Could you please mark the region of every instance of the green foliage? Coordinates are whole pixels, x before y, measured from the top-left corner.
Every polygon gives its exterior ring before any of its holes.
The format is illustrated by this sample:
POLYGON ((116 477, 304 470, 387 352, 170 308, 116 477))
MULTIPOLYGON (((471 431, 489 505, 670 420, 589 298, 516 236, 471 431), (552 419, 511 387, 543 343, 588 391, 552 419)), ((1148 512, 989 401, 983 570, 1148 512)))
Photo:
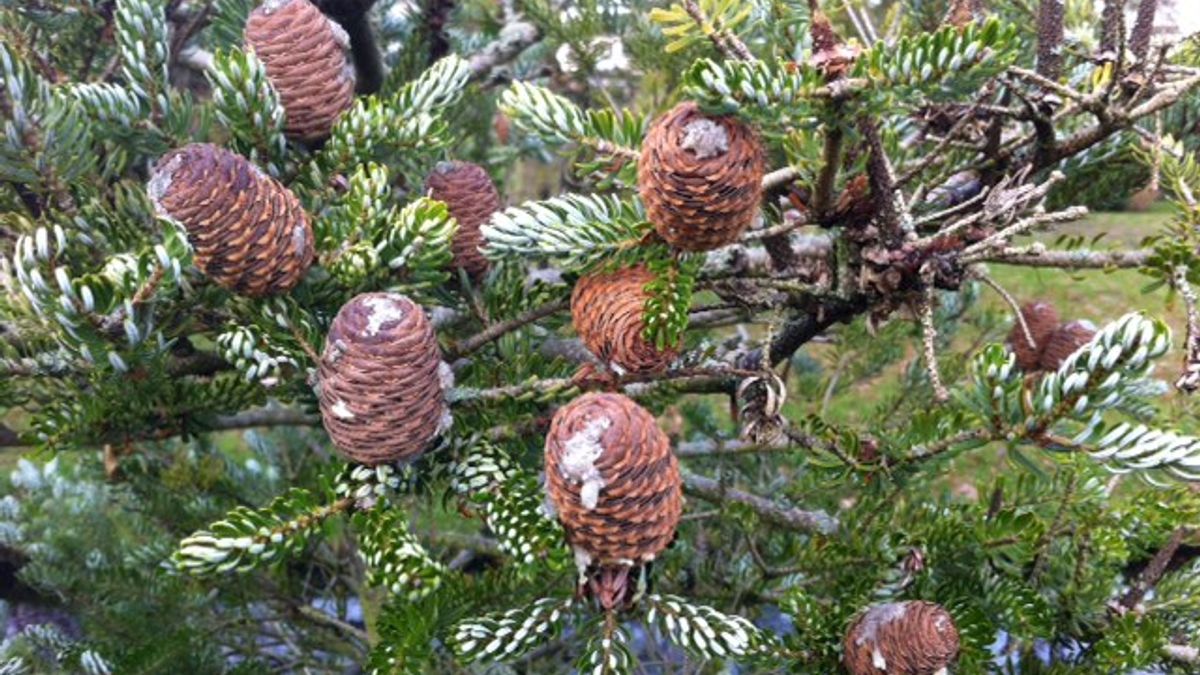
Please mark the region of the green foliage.
MULTIPOLYGON (((15 589, 63 606, 82 627, 81 639, 45 626, 20 632, 0 647, 0 667, 41 672, 455 672, 513 660, 527 672, 634 672, 641 669, 839 671, 845 627, 871 603, 925 598, 948 608, 963 639, 957 672, 1114 672, 1168 668, 1164 647, 1193 648, 1200 621, 1195 562, 1170 570, 1131 612, 1116 608, 1150 559, 1180 530, 1192 555, 1200 496, 1164 478, 1200 481, 1200 442, 1190 399, 1164 395, 1150 362, 1173 365, 1165 324, 1136 314, 1110 323, 1054 373, 1022 374, 999 341, 1011 322, 1008 305, 977 303, 976 271, 955 252, 1041 211, 1038 203, 990 212, 1055 169, 1071 174, 1044 203, 1051 210, 1148 174, 1150 119, 1044 168, 1024 111, 1052 116, 1059 151, 1095 123, 1094 106, 1135 104, 1197 63, 1189 46, 1146 81, 1130 70, 1108 96, 1057 105, 1026 78, 1000 75, 1011 63, 1033 68, 1033 23, 1017 2, 992 2, 997 19, 958 30, 942 26, 943 0, 827 7, 840 35, 881 34, 839 81, 813 66, 806 0, 663 2, 429 2, 380 1, 368 19, 390 71, 379 93, 358 97, 323 143, 287 142, 281 101, 261 62, 240 47, 251 0, 66 2, 0 7, 0 111, 0 446, 30 443, 59 458, 39 465, 20 459, 0 502, 0 552, 21 562, 15 589), (583 391, 615 386, 582 365, 565 304, 579 275, 638 262, 650 267, 645 336, 660 345, 685 345, 678 367, 617 386, 659 416, 691 486, 675 542, 637 573, 630 610, 598 612, 540 486, 544 434, 557 406, 583 391), (358 293, 384 289, 410 294, 428 310, 457 383, 445 393, 455 420, 443 439, 410 467, 342 465, 317 415, 315 356, 340 305, 358 293), (272 298, 237 298, 196 271, 185 234, 159 217, 143 180, 161 153, 190 142, 215 142, 244 155, 298 195, 316 232, 317 259, 297 288, 272 298), (797 171, 763 200, 767 225, 806 224, 779 237, 756 233, 709 255, 678 254, 656 240, 634 187, 648 120, 682 99, 749 122, 764 142, 770 167, 797 171), (449 270, 457 226, 446 205, 421 195, 427 169, 444 158, 480 162, 514 204, 483 225, 490 272, 476 280, 449 270), (736 393, 769 339, 805 343, 770 379, 785 422, 781 439, 742 439, 752 409, 736 393), (917 307, 934 270, 938 368, 953 397, 939 403, 907 309, 917 307), (985 214, 970 206, 937 220, 944 179, 967 168, 981 169, 985 214), (891 179, 904 217, 885 238, 877 191, 891 179), (508 52, 528 21, 538 28, 538 43, 508 52), (1042 662, 1043 644, 1086 646, 1042 662), (803 254, 790 266, 772 258, 784 242, 803 254), (878 129, 888 163, 876 163, 869 129, 878 129), (212 53, 211 69, 195 71, 197 48, 212 53), (947 145, 943 123, 966 122, 947 145), (744 44, 756 59, 727 58, 744 44)), ((1142 245, 1147 292, 1200 282, 1200 172, 1190 142, 1166 141, 1161 152, 1162 185, 1177 203, 1174 221, 1142 245)), ((1089 7, 1070 2, 1065 85, 1093 94, 1089 7)), ((1178 103, 1162 111, 1163 131, 1187 140, 1198 98, 1180 87, 1178 103)), ((1053 283, 1047 271, 1015 289, 1018 300, 1053 283)), ((1074 299, 1096 279, 1081 271, 1069 275, 1074 299)), ((1062 313, 1108 314, 1110 297, 1062 313)), ((1085 245, 1077 235, 1056 242, 1057 253, 1085 245)), ((1030 256, 1051 240, 1032 234, 1030 256)))
POLYGON ((673 260, 665 257, 650 260, 649 268, 656 276, 646 287, 647 297, 643 319, 646 340, 655 344, 661 349, 678 344, 687 328, 695 283, 704 262, 702 255, 680 256, 673 260))
POLYGON ((265 167, 272 176, 282 176, 287 143, 283 133, 284 111, 278 95, 268 79, 264 65, 251 53, 235 49, 217 51, 213 56, 212 66, 206 74, 212 84, 213 103, 218 119, 232 133, 233 148, 256 163, 265 167))
POLYGON ((116 4, 115 29, 122 71, 127 84, 149 109, 164 113, 170 106, 170 98, 167 93, 168 77, 167 29, 163 5, 155 0, 118 0, 116 4))
POLYGON ((682 598, 671 596, 649 595, 646 600, 648 606, 647 623, 662 631, 674 642, 699 659, 703 660, 728 658, 741 659, 768 651, 772 648, 772 638, 743 617, 724 614, 710 607, 692 604, 682 598))
POLYGON ((803 117, 811 108, 811 101, 815 92, 825 85, 823 75, 814 68, 787 63, 770 63, 766 61, 716 61, 712 59, 701 59, 695 63, 685 76, 686 90, 689 96, 714 113, 746 112, 752 114, 780 112, 793 117, 803 117))
POLYGON ((879 43, 862 56, 855 67, 856 73, 868 77, 874 86, 883 88, 912 86, 920 89, 946 85, 949 78, 970 74, 981 77, 999 72, 1014 60, 1021 47, 1015 28, 994 18, 981 24, 973 23, 962 29, 947 25, 935 32, 911 37, 905 36, 895 45, 879 43))
POLYGON ((561 527, 544 513, 542 492, 535 478, 524 474, 502 449, 484 441, 480 441, 473 444, 462 459, 454 465, 451 488, 479 510, 486 525, 497 537, 500 550, 518 563, 528 565, 541 558, 550 557, 552 565, 564 569, 568 555, 564 546, 561 527))
POLYGON ((195 575, 219 574, 234 571, 244 573, 258 566, 275 562, 301 548, 307 535, 327 518, 350 508, 354 501, 346 498, 331 504, 321 503, 317 495, 303 489, 293 488, 266 507, 258 510, 242 507, 233 510, 222 520, 182 540, 177 551, 172 555, 172 562, 180 571, 195 575))
POLYGON ((525 607, 462 622, 455 627, 450 643, 454 652, 465 662, 485 660, 494 661, 505 661, 518 658, 531 649, 552 639, 560 629, 560 623, 573 608, 574 601, 570 599, 542 598, 525 607))
POLYGON ((494 261, 517 256, 552 260, 569 269, 585 268, 637 245, 648 230, 641 202, 623 200, 615 196, 565 194, 543 201, 527 202, 494 215, 483 228, 485 254, 494 261))
POLYGON ((576 666, 580 671, 598 675, 626 675, 634 672, 636 658, 629 646, 629 633, 622 626, 605 626, 604 630, 596 630, 585 646, 576 666))
POLYGON ((254 7, 258 4, 256 0, 214 0, 211 15, 212 19, 206 34, 210 44, 215 49, 221 49, 240 48, 244 41, 243 33, 246 21, 254 7))
POLYGON ((390 287, 418 294, 443 283, 450 277, 446 269, 452 257, 450 245, 457 227, 443 203, 425 197, 417 198, 399 210, 393 203, 388 169, 380 164, 366 164, 358 168, 350 179, 348 192, 317 222, 316 233, 319 248, 328 252, 326 264, 332 276, 347 288, 390 287))
POLYGON ((236 325, 217 336, 216 341, 220 349, 222 357, 244 375, 248 381, 261 381, 265 383, 279 380, 300 366, 290 351, 273 343, 270 337, 255 327, 236 325))
POLYGON ((446 281, 449 277, 446 268, 451 259, 450 245, 457 227, 444 204, 427 198, 419 198, 400 210, 375 245, 375 250, 383 264, 403 281, 405 288, 420 289, 435 286, 446 281))
POLYGON ((396 508, 382 508, 355 514, 353 522, 358 535, 360 552, 368 571, 366 583, 386 590, 393 597, 413 601, 436 591, 447 571, 445 567, 431 558, 428 552, 410 531, 402 513, 396 508))
POLYGON ((371 162, 383 163, 398 170, 414 171, 421 165, 412 163, 411 158, 432 153, 450 142, 447 126, 441 115, 460 100, 470 71, 466 61, 456 56, 449 56, 437 62, 416 79, 408 83, 393 95, 382 98, 378 95, 358 98, 352 108, 339 117, 326 144, 310 165, 307 181, 309 186, 320 194, 338 174, 371 162))
POLYGON ((619 166, 633 167, 636 162, 626 162, 631 157, 636 157, 647 126, 647 118, 627 110, 590 109, 585 111, 563 96, 543 87, 523 82, 515 82, 500 97, 501 109, 519 128, 551 145, 576 144, 590 148, 602 157, 614 156, 619 159, 619 166))
POLYGON ((662 32, 672 40, 665 46, 668 53, 684 50, 723 31, 736 31, 750 18, 754 7, 754 3, 743 3, 736 0, 700 0, 694 4, 706 19, 699 23, 683 4, 673 4, 667 9, 656 8, 650 12, 650 19, 662 26, 662 32))

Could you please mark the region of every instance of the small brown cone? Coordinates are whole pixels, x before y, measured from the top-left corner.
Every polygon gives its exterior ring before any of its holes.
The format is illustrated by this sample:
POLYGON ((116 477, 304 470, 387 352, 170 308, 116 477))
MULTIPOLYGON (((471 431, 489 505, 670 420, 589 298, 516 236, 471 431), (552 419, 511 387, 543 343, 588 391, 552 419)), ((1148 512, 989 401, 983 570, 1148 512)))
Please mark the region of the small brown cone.
POLYGON ((571 302, 573 324, 584 346, 603 363, 617 372, 644 373, 664 370, 677 356, 679 351, 672 348, 660 350, 644 337, 644 307, 648 295, 644 288, 655 276, 641 264, 607 273, 595 273, 581 278, 574 287, 571 302))
POLYGON ((1017 364, 1024 372, 1032 372, 1038 369, 1039 360, 1049 338, 1059 326, 1060 320, 1057 310, 1049 302, 1037 301, 1024 304, 1020 310, 1035 344, 1031 346, 1019 320, 1015 320, 1007 341, 1016 356, 1017 364))
POLYGON ((482 276, 488 269, 489 263, 479 249, 484 242, 481 228, 491 215, 502 208, 501 197, 486 171, 475 163, 457 162, 440 162, 426 180, 426 189, 433 198, 446 203, 450 213, 457 220, 458 228, 452 243, 454 269, 462 269, 475 278, 482 276))
POLYGON ((1039 360, 1039 366, 1042 370, 1049 371, 1057 370, 1068 357, 1094 337, 1096 332, 1095 326, 1091 322, 1085 321, 1073 321, 1060 327, 1047 339, 1039 360))
POLYGON ((652 560, 672 542, 682 509, 682 482, 677 462, 665 433, 660 430, 653 416, 630 399, 616 393, 588 393, 559 408, 552 420, 545 447, 546 490, 582 568, 607 568, 640 564, 652 560))
POLYGON ((434 331, 422 308, 405 296, 395 293, 364 293, 342 306, 330 329, 319 366, 320 406, 323 422, 338 451, 349 460, 369 466, 411 460, 419 456, 449 423, 449 410, 444 397, 448 368, 442 363, 434 331))
POLYGON ((906 601, 873 606, 853 623, 845 639, 843 661, 850 675, 932 675, 951 665, 957 656, 959 648, 959 636, 951 616, 939 605, 923 601, 906 601))
POLYGON ((827 80, 832 81, 844 76, 861 53, 861 49, 854 45, 846 44, 838 34, 827 16, 815 3, 811 3, 810 33, 812 44, 812 56, 809 63, 825 74, 827 80))
POLYGON ((639 191, 650 219, 661 237, 676 248, 692 251, 710 250, 735 241, 756 217, 761 199, 765 159, 764 150, 756 131, 734 117, 705 115, 694 102, 684 102, 654 121, 643 143, 638 171, 639 191))
POLYGON ((302 279, 313 259, 313 233, 306 213, 290 190, 265 174, 244 157, 209 144, 191 144, 166 154, 156 163, 146 188, 159 211, 183 225, 193 248, 195 265, 216 283, 239 294, 254 297, 288 292, 302 279))
POLYGON ((355 85, 352 67, 347 59, 348 39, 344 31, 308 0, 268 0, 249 14, 244 37, 247 46, 265 66, 268 77, 278 93, 285 112, 285 133, 288 137, 304 141, 320 140, 328 136, 337 118, 352 105, 355 85))

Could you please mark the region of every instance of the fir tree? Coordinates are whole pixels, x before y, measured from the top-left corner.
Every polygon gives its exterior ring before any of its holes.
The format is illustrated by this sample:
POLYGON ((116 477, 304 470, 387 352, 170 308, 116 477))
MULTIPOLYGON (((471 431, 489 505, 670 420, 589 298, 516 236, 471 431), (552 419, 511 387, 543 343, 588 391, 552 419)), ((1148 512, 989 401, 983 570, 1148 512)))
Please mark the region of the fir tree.
POLYGON ((1192 393, 1200 387, 1200 167, 1195 154, 1200 48, 1156 33, 1159 1, 902 0, 897 2, 441 0, 43 0, 0 6, 0 285, 0 447, 23 452, 0 500, 0 570, 11 635, 0 647, 0 672, 457 672, 507 663, 528 671, 616 673, 733 666, 752 672, 1191 672, 1200 667, 1200 441, 1192 393), (1078 310, 1013 295, 992 273, 1003 267, 1050 275, 1135 269, 1154 302, 1088 325, 1078 310), (1138 246, 1105 246, 1072 230, 1092 207, 1149 185, 1171 199, 1173 221, 1138 246), (830 410, 868 387, 884 392, 845 417, 830 410), (1183 308, 1182 334, 1171 334, 1160 299, 1183 308), (983 293, 1000 297, 1005 313, 985 309, 983 293), (1026 235, 1061 233, 1052 247, 1026 235))

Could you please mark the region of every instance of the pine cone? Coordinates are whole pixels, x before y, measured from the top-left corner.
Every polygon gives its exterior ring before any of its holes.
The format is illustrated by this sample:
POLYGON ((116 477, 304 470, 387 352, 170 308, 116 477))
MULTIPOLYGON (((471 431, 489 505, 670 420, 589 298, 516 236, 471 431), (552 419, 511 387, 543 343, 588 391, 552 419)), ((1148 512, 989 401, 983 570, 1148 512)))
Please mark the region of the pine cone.
POLYGON ((405 296, 395 293, 364 293, 342 306, 331 326, 319 366, 320 402, 323 423, 341 454, 349 460, 369 466, 415 459, 451 421, 443 390, 449 385, 450 371, 441 360, 434 331, 422 308, 405 296))
POLYGON ((1095 326, 1090 322, 1085 320, 1067 323, 1056 330, 1046 341, 1039 360, 1039 367, 1046 371, 1056 371, 1062 364, 1066 358, 1092 339, 1096 333, 1095 326))
POLYGON ((264 173, 243 157, 210 144, 191 144, 166 154, 156 163, 146 188, 159 211, 182 224, 193 247, 196 266, 219 285, 240 294, 254 297, 287 292, 297 285, 313 260, 313 235, 308 217, 291 191, 264 173))
POLYGON ((465 270, 473 278, 481 277, 488 269, 489 263, 479 249, 484 242, 481 227, 493 213, 503 208, 501 198, 494 184, 485 170, 476 164, 464 162, 440 162, 426 179, 426 189, 433 198, 446 203, 450 213, 458 222, 458 229, 452 242, 453 268, 465 270))
POLYGON ((1039 301, 1025 304, 1020 310, 1031 335, 1036 344, 1031 346, 1019 321, 1015 321, 1008 338, 1008 342, 1016 356, 1017 365, 1025 372, 1037 371, 1040 357, 1050 337, 1059 326, 1060 320, 1058 312, 1050 303, 1039 301))
POLYGON ((676 248, 692 251, 710 250, 735 241, 757 216, 762 189, 765 159, 764 149, 755 131, 734 117, 705 115, 694 102, 684 102, 660 117, 651 127, 643 143, 638 172, 639 191, 651 221, 662 238, 676 248))
POLYGON ((545 446, 546 489, 581 566, 608 568, 650 561, 672 542, 682 509, 682 486, 678 463, 669 446, 669 442, 651 414, 623 395, 611 393, 588 393, 560 408, 553 417, 545 446))
POLYGON ((852 625, 845 639, 843 661, 851 675, 932 675, 951 665, 958 653, 959 637, 951 616, 939 605, 923 601, 908 601, 878 605, 870 608, 852 625))
POLYGON ((354 71, 346 56, 349 42, 344 30, 307 0, 269 0, 250 13, 244 36, 246 44, 264 64, 268 77, 278 93, 285 112, 285 135, 303 141, 314 141, 327 137, 338 117, 353 104, 354 92, 354 71))
POLYGON ((607 273, 595 273, 580 279, 574 287, 571 302, 573 324, 584 346, 603 363, 618 372, 646 373, 664 370, 677 356, 679 350, 672 348, 661 350, 644 338, 644 306, 648 295, 644 288, 655 276, 641 264, 607 273))

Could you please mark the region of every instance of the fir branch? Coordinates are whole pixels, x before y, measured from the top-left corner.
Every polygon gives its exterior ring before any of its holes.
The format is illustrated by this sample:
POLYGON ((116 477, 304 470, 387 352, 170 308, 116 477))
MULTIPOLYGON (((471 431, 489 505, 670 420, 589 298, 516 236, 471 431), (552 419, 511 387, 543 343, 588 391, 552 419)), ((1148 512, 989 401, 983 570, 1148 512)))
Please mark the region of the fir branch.
POLYGON ((501 29, 495 40, 489 43, 468 58, 472 80, 485 82, 492 78, 497 69, 519 57, 525 50, 539 42, 542 38, 541 32, 535 24, 521 20, 509 20, 501 29))
POLYGON ((648 231, 642 206, 639 201, 627 202, 616 196, 564 194, 544 201, 527 202, 495 214, 482 228, 485 244, 483 251, 489 258, 497 260, 509 257, 523 257, 554 260, 567 268, 582 268, 637 245, 648 231))
POLYGON ((685 493, 716 504, 737 504, 747 507, 766 522, 785 529, 800 532, 829 535, 837 531, 839 527, 838 520, 823 511, 811 511, 789 506, 782 505, 769 499, 747 492, 727 487, 719 481, 684 471, 682 475, 685 493))
POLYGON ((209 530, 201 530, 182 540, 171 560, 178 570, 195 575, 218 574, 232 571, 245 572, 260 565, 275 562, 287 553, 297 550, 303 543, 307 534, 329 517, 353 509, 356 501, 352 498, 342 498, 329 504, 314 505, 312 494, 305 490, 294 488, 261 510, 240 507, 230 512, 225 519, 214 523, 209 530))
POLYGON ((937 358, 937 332, 934 319, 934 305, 936 301, 936 290, 932 284, 932 277, 927 280, 924 295, 919 307, 919 313, 922 332, 922 340, 924 360, 934 394, 934 400, 938 403, 944 403, 949 400, 950 396, 941 376, 937 358))
POLYGON ((545 303, 509 320, 494 323, 478 333, 457 342, 445 350, 447 360, 451 362, 476 351, 486 345, 500 338, 529 324, 569 308, 570 302, 568 298, 563 298, 545 303))
POLYGON ((755 57, 737 35, 729 30, 714 24, 707 15, 696 0, 684 0, 682 4, 686 12, 703 32, 726 58, 745 61, 754 61, 755 57))
POLYGON ((1173 284, 1183 299, 1186 313, 1186 332, 1182 371, 1174 385, 1182 392, 1191 393, 1200 388, 1200 300, 1187 278, 1188 270, 1183 267, 1177 267, 1173 274, 1173 284))
POLYGON ((126 82, 156 116, 166 113, 169 108, 168 85, 168 34, 165 17, 162 6, 151 0, 117 0, 115 20, 116 34, 123 74, 126 82))
POLYGON ((1175 529, 1167 541, 1154 555, 1138 577, 1122 597, 1118 605, 1125 610, 1134 610, 1142 600, 1158 583, 1167 571, 1169 565, 1182 544, 1184 538, 1190 534, 1190 530, 1184 527, 1180 527, 1175 529))
POLYGON ((646 622, 664 634, 694 657, 700 660, 731 658, 736 659, 745 659, 770 653, 776 646, 773 637, 743 617, 724 614, 710 607, 693 604, 677 596, 652 594, 645 599, 648 609, 646 622))
POLYGON ((528 401, 545 402, 576 395, 582 391, 616 386, 633 398, 647 397, 665 391, 700 393, 732 393, 739 379, 757 374, 757 371, 733 368, 697 368, 682 368, 662 373, 631 373, 617 376, 611 379, 578 381, 573 378, 532 378, 525 383, 495 387, 486 389, 456 388, 447 393, 447 399, 451 404, 484 403, 509 399, 528 401))
POLYGON ((574 605, 574 599, 542 598, 525 607, 487 616, 465 620, 455 626, 450 641, 450 645, 456 655, 468 663, 485 659, 506 661, 520 657, 540 643, 544 643, 559 632, 561 621, 567 617, 574 605))
POLYGON ((733 30, 750 16, 752 7, 728 2, 717 3, 712 0, 685 0, 680 4, 674 4, 667 8, 654 8, 649 16, 652 21, 663 26, 663 33, 672 39, 665 48, 668 53, 679 51, 703 39, 711 41, 718 51, 730 59, 753 61, 754 57, 733 30))
MULTIPOLYGON (((853 75, 868 77, 876 87, 912 86, 917 88, 941 86, 951 77, 982 69, 981 77, 987 77, 1001 70, 1015 58, 1019 45, 1016 28, 993 18, 981 24, 972 23, 963 28, 947 25, 935 32, 903 38, 894 44, 878 43, 868 52, 861 56, 855 66, 853 75)), ((1046 0, 1044 4, 1060 0, 1046 0)))
POLYGON ((1038 346, 1019 304, 1015 298, 1001 285, 997 282, 984 270, 982 266, 978 266, 972 271, 973 276, 978 279, 998 294, 1011 310, 1014 316, 1014 320, 1021 329, 1023 336, 1030 348, 1036 349, 1038 346))
MULTIPOLYGON (((226 431, 285 426, 301 426, 314 427, 320 425, 320 416, 293 409, 277 408, 244 411, 233 415, 217 416, 205 425, 205 429, 212 431, 226 431)), ((105 443, 147 440, 162 440, 185 433, 181 425, 162 424, 158 428, 146 430, 143 434, 130 438, 118 434, 90 440, 86 445, 101 445, 105 443)), ((0 448, 9 447, 38 447, 38 442, 24 440, 20 434, 0 425, 0 448)))
POLYGON ((414 534, 410 532, 406 518, 398 508, 389 506, 384 508, 374 508, 355 514, 352 520, 359 539, 359 551, 368 571, 366 583, 386 590, 392 595, 413 603, 437 590, 448 570, 439 562, 433 559, 414 534))
POLYGON ((589 147, 601 154, 628 161, 637 161, 640 155, 639 147, 645 124, 643 119, 627 111, 584 111, 566 98, 543 87, 518 81, 501 95, 500 106, 518 127, 548 143, 559 145, 573 143, 589 147))
POLYGON ((1139 268, 1144 266, 1155 253, 1149 249, 1142 249, 1103 251, 1094 251, 1085 249, 1060 251, 1046 250, 1044 246, 1036 244, 1028 247, 1005 247, 994 249, 977 258, 979 262, 992 262, 1000 264, 1034 267, 1069 269, 1080 269, 1139 268))

